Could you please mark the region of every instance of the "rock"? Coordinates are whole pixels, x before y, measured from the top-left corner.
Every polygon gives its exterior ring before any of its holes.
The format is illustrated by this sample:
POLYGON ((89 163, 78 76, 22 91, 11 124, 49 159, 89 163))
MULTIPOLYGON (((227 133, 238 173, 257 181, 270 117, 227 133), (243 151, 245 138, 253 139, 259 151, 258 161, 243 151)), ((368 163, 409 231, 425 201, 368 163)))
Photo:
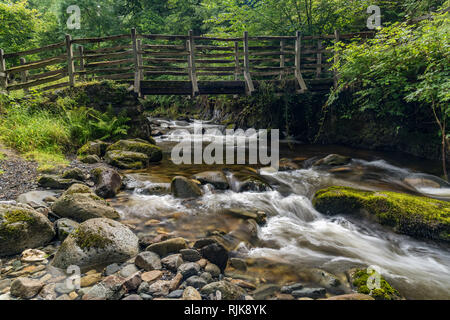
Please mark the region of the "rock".
POLYGON ((13 296, 19 297, 23 299, 30 299, 37 295, 42 288, 44 287, 44 283, 42 281, 30 279, 28 278, 18 278, 12 282, 10 291, 13 296))
POLYGON ((171 271, 177 271, 179 266, 182 264, 183 264, 183 259, 181 258, 181 254, 173 254, 161 259, 161 262, 162 266, 171 271))
POLYGON ((203 258, 198 261, 196 263, 200 265, 201 268, 205 268, 208 263, 209 262, 205 259, 203 258))
POLYGON ((400 293, 387 282, 384 277, 380 275, 380 288, 370 290, 367 285, 370 275, 366 269, 353 269, 348 272, 351 284, 358 293, 372 296, 376 300, 398 300, 402 299, 400 293))
POLYGON ((323 288, 303 288, 303 289, 292 291, 291 294, 296 298, 300 298, 305 297, 315 299, 321 298, 325 296, 326 292, 327 291, 323 288))
POLYGON ((205 267, 205 271, 209 273, 214 277, 218 277, 221 273, 221 272, 220 268, 216 265, 212 263, 207 263, 207 265, 205 267))
POLYGON ((182 238, 173 238, 167 240, 152 244, 146 248, 146 251, 151 251, 156 253, 160 256, 162 257, 166 256, 170 253, 177 253, 181 250, 187 248, 186 240, 182 238))
POLYGON ((283 294, 289 294, 293 292, 293 291, 300 290, 304 288, 303 284, 299 283, 295 283, 295 284, 288 285, 281 287, 280 293, 281 292, 283 294))
POLYGON ((202 300, 202 298, 199 292, 194 288, 190 286, 189 286, 183 291, 182 295, 182 299, 185 300, 192 300, 190 301, 198 300, 202 300))
POLYGON ((269 184, 254 177, 250 177, 241 183, 239 187, 238 192, 262 192, 271 191, 272 189, 269 184))
POLYGON ((315 166, 338 166, 345 165, 351 162, 351 157, 344 156, 336 154, 330 154, 324 158, 317 161, 312 165, 315 166))
POLYGON ((124 279, 115 275, 111 275, 102 280, 102 281, 91 288, 82 298, 84 300, 120 300, 127 291, 124 285, 124 279))
POLYGON ((94 285, 99 282, 102 278, 101 274, 100 273, 96 273, 94 274, 90 274, 83 277, 82 277, 80 281, 81 285, 82 288, 86 287, 90 287, 94 285))
POLYGON ((105 161, 110 165, 122 169, 142 169, 147 167, 149 163, 149 159, 148 156, 142 153, 126 151, 121 151, 118 150, 114 151, 108 151, 105 156, 105 161))
POLYGON ((120 189, 122 184, 122 178, 116 170, 110 168, 104 167, 99 167, 92 170, 91 173, 93 176, 95 184, 94 191, 97 195, 103 198, 112 198, 116 196, 120 189))
POLYGON ((186 281, 187 285, 193 287, 197 289, 200 289, 207 284, 207 281, 202 278, 203 277, 197 276, 190 276, 186 281))
POLYGON ((180 250, 181 255, 183 260, 189 262, 195 262, 201 259, 201 255, 197 250, 193 249, 182 249, 184 250, 180 250))
POLYGON ((140 285, 142 281, 140 274, 140 272, 136 272, 136 273, 126 278, 124 282, 124 285, 128 292, 129 291, 133 291, 137 290, 140 285))
POLYGON ((140 271, 139 270, 136 266, 137 265, 132 264, 128 264, 120 270, 120 276, 124 278, 127 278, 136 273, 140 271))
POLYGON ((24 262, 28 263, 39 262, 43 261, 46 259, 47 255, 46 253, 40 250, 34 249, 28 249, 24 251, 23 251, 21 255, 21 261, 24 262))
POLYGON ((10 286, 12 282, 12 280, 10 279, 2 279, 4 280, 0 280, 0 292, 4 290, 6 288, 10 287, 10 286))
POLYGON ((48 243, 55 235, 52 223, 44 215, 25 205, 18 205, 0 204, 0 256, 4 256, 18 254, 26 249, 39 247, 48 243))
POLYGON ((296 170, 300 169, 300 166, 291 160, 286 158, 282 158, 279 162, 279 171, 289 171, 296 170))
POLYGON ((171 279, 170 290, 174 290, 178 288, 180 285, 183 279, 183 275, 181 273, 177 273, 173 279, 172 280, 171 279))
POLYGON ((162 271, 157 270, 154 270, 146 272, 141 275, 141 279, 146 282, 151 282, 157 280, 161 278, 163 274, 162 271))
POLYGON ((189 262, 188 263, 184 263, 178 267, 178 273, 182 274, 183 278, 186 279, 192 276, 197 275, 200 271, 200 267, 197 263, 189 262))
POLYGON ((56 267, 64 269, 71 265, 77 265, 83 269, 96 267, 97 266, 123 262, 137 255, 138 251, 138 239, 132 231, 122 224, 113 220, 104 218, 91 219, 80 224, 80 226, 67 237, 57 251, 51 264, 56 267))
POLYGON ((162 152, 160 148, 154 145, 155 141, 153 140, 153 144, 147 141, 140 139, 131 139, 127 140, 121 140, 115 143, 108 147, 107 151, 121 151, 134 152, 144 154, 148 157, 148 161, 152 163, 161 161, 163 156, 162 157, 162 152))
POLYGON ((174 177, 171 183, 171 192, 174 197, 179 198, 194 198, 201 197, 203 193, 199 186, 193 181, 184 177, 180 176, 175 176, 177 177, 174 177))
POLYGON ((145 300, 142 297, 136 294, 131 294, 133 295, 130 295, 122 299, 122 300, 131 301, 136 301, 145 300))
POLYGON ((55 192, 45 191, 31 191, 26 193, 25 193, 18 196, 16 200, 17 203, 27 204, 34 208, 41 207, 47 207, 47 203, 45 201, 47 198, 55 196, 55 192))
POLYGON ((96 155, 85 155, 87 156, 82 156, 78 157, 79 161, 86 164, 93 164, 100 163, 101 161, 101 159, 96 155))
POLYGON ((163 280, 159 280, 149 285, 146 293, 151 295, 154 297, 159 297, 166 296, 169 294, 170 282, 171 281, 163 280))
POLYGON ((237 300, 241 298, 247 294, 242 288, 229 282, 225 281, 219 281, 208 284, 201 289, 200 292, 203 295, 209 296, 211 294, 216 294, 217 291, 220 291, 223 300, 237 300))
POLYGON ((149 251, 144 251, 146 252, 142 252, 136 257, 135 262, 136 266, 145 270, 146 271, 156 270, 160 270, 162 268, 161 261, 159 255, 153 252, 149 251))
POLYGON ((172 299, 177 299, 181 298, 183 294, 183 290, 175 290, 168 294, 167 298, 172 299))
POLYGON ((335 276, 331 274, 326 271, 319 269, 312 269, 310 270, 309 270, 312 276, 312 280, 316 283, 321 285, 325 287, 326 288, 338 287, 341 283, 339 279, 335 276))
POLYGON ((225 209, 221 212, 224 214, 230 215, 237 218, 244 219, 254 219, 258 224, 262 224, 266 223, 266 219, 267 217, 265 213, 266 212, 258 211, 254 211, 254 212, 247 210, 239 208, 228 208, 230 209, 225 209))
POLYGON ((388 191, 366 191, 345 187, 330 187, 317 191, 314 197, 313 202, 315 209, 322 213, 330 215, 345 214, 356 214, 368 212, 376 221, 384 225, 391 227, 397 232, 419 238, 425 238, 449 242, 450 240, 450 220, 445 213, 450 211, 450 203, 434 199, 388 191))
POLYGON ((263 300, 267 298, 280 291, 280 286, 273 284, 267 284, 258 288, 254 291, 253 296, 255 299, 256 300, 263 300))
POLYGON ((141 194, 146 195, 163 195, 170 194, 170 184, 166 183, 151 183, 153 184, 149 185, 146 186, 142 189, 141 194))
POLYGON ((94 141, 90 141, 83 145, 78 151, 78 155, 82 156, 93 155, 100 157, 101 157, 105 154, 107 147, 111 144, 101 141, 102 140, 98 140, 94 141))
POLYGON ((83 184, 77 183, 78 184, 74 184, 67 189, 63 194, 68 195, 76 194, 80 193, 84 193, 88 194, 93 192, 92 191, 88 186, 83 184))
POLYGON ((369 295, 357 293, 353 293, 351 294, 347 294, 335 296, 325 299, 326 300, 375 300, 374 298, 369 295))
POLYGON ((90 191, 88 193, 86 189, 82 189, 83 192, 78 192, 80 187, 78 186, 72 190, 73 186, 65 192, 62 195, 52 206, 52 211, 59 216, 72 219, 78 222, 82 222, 94 218, 102 218, 117 219, 121 217, 116 210, 110 206, 107 202, 90 191))
POLYGON ((202 272, 204 273, 201 273, 200 277, 203 279, 208 283, 212 282, 213 278, 211 274, 212 273, 206 272, 202 272))
POLYGON ((237 285, 245 289, 254 290, 256 289, 256 286, 254 284, 244 280, 238 279, 232 279, 231 281, 232 283, 237 285))
POLYGON ((62 175, 62 178, 65 179, 72 179, 80 181, 84 181, 86 178, 86 176, 81 169, 77 168, 70 168, 72 169, 65 170, 62 175))
POLYGON ((231 258, 230 261, 230 265, 234 268, 238 270, 245 271, 247 270, 247 265, 245 261, 245 260, 238 258, 231 258))
POLYGON ((208 172, 204 172, 193 175, 192 178, 199 181, 203 184, 209 184, 213 185, 216 189, 223 190, 229 189, 229 186, 228 181, 224 173, 220 171, 206 171, 208 172))
POLYGON ((38 298, 44 300, 56 300, 57 296, 57 294, 55 290, 55 285, 56 284, 53 283, 45 285, 39 293, 38 298))
POLYGON ((67 218, 62 218, 57 220, 54 224, 58 239, 63 242, 67 237, 69 235, 79 226, 79 223, 67 218))
POLYGON ((54 189, 59 189, 63 190, 68 188, 72 185, 78 183, 80 183, 80 181, 72 179, 66 179, 60 178, 56 176, 50 175, 43 175, 38 178, 37 182, 40 187, 54 189))
POLYGON ((105 269, 105 275, 108 276, 113 274, 121 270, 120 266, 116 263, 115 263, 108 265, 105 269))
POLYGON ((224 271, 227 265, 228 257, 228 251, 220 244, 216 242, 217 243, 210 244, 206 246, 205 246, 200 250, 203 257, 220 268, 222 272, 224 271))

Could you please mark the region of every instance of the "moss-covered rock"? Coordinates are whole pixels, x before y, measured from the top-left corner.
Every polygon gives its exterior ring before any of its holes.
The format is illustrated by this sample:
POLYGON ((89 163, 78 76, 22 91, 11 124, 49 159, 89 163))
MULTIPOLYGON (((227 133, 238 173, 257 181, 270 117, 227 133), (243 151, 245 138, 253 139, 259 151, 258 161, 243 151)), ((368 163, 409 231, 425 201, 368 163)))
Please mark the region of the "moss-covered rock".
POLYGON ((142 153, 148 156, 149 162, 158 162, 162 160, 162 152, 160 148, 155 145, 155 140, 154 142, 153 138, 151 142, 140 139, 132 139, 128 140, 120 140, 108 147, 107 151, 115 151, 113 150, 128 151, 142 153))
POLYGON ((425 238, 449 242, 450 240, 450 203, 434 199, 394 192, 386 191, 365 191, 352 188, 335 186, 318 191, 315 195, 313 202, 314 207, 320 212, 331 215, 340 214, 349 214, 363 212, 367 212, 374 217, 379 223, 393 228, 396 232, 420 238, 425 238))
POLYGON ((100 157, 96 155, 88 155, 84 156, 78 156, 78 160, 82 162, 82 163, 91 164, 100 163, 101 161, 100 157))
POLYGON ((395 289, 380 275, 379 284, 379 288, 369 289, 368 283, 372 280, 368 278, 371 276, 366 269, 354 269, 349 272, 351 283, 354 287, 357 292, 363 294, 369 295, 377 300, 398 300, 402 298, 399 292, 395 289))
POLYGON ((117 219, 120 217, 117 211, 113 208, 103 199, 94 194, 88 187, 79 184, 73 186, 66 191, 62 195, 52 206, 52 211, 59 216, 72 219, 78 222, 82 222, 94 218, 99 218, 103 217, 111 219, 117 219))
POLYGON ((174 177, 171 183, 171 192, 174 197, 181 198, 196 198, 202 196, 203 193, 199 186, 192 180, 186 178, 181 176, 177 176, 175 177, 174 177))
POLYGON ((80 181, 69 178, 67 179, 52 175, 43 175, 38 178, 37 182, 39 186, 44 188, 59 189, 63 190, 68 188, 72 185, 78 183, 80 183, 80 181))
POLYGON ((82 170, 78 168, 70 168, 72 169, 65 170, 62 175, 62 178, 67 179, 72 179, 80 181, 84 181, 86 178, 86 177, 82 170))
POLYGON ((42 214, 24 205, 20 205, 0 204, 0 256, 13 255, 21 252, 26 249, 38 247, 47 244, 54 236, 55 234, 52 223, 42 214))
POLYGON ((138 239, 134 233, 124 225, 116 221, 104 218, 98 218, 89 220, 82 223, 66 238, 56 253, 52 265, 59 268, 66 268, 71 265, 77 265, 83 270, 99 266, 104 266, 113 263, 121 263, 137 255, 138 253, 138 239))
POLYGON ((106 153, 105 157, 105 161, 109 164, 118 168, 123 169, 142 169, 148 167, 149 159, 147 155, 143 153, 127 151, 119 150, 111 150, 106 153))
POLYGON ((105 154, 106 150, 110 144, 102 141, 100 140, 96 140, 94 141, 90 141, 83 145, 78 151, 78 155, 83 156, 91 155, 95 155, 101 157, 105 154))

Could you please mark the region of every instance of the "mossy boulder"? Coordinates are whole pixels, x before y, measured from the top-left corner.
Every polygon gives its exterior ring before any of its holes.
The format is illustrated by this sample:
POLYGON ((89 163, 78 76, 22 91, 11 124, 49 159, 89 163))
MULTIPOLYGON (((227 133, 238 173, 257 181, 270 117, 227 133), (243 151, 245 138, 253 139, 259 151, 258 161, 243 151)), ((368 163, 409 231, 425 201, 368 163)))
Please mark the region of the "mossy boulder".
POLYGON ((192 180, 186 178, 181 176, 177 176, 175 177, 174 177, 171 183, 171 192, 174 197, 181 198, 196 198, 202 196, 203 193, 199 186, 192 180))
POLYGON ((371 276, 366 269, 354 269, 349 271, 349 275, 351 280, 351 283, 357 292, 361 294, 365 294, 370 296, 376 300, 398 300, 402 299, 400 293, 395 289, 379 274, 379 287, 371 290, 368 284, 374 282, 375 279, 369 279, 371 276))
POLYGON ((117 211, 113 208, 103 199, 93 193, 88 187, 81 185, 74 185, 61 195, 61 196, 52 206, 52 211, 57 215, 61 217, 72 219, 78 222, 82 222, 90 219, 102 217, 112 219, 117 219, 120 217, 117 211))
POLYGON ((124 225, 114 220, 103 218, 91 219, 80 224, 64 241, 56 253, 51 265, 55 267, 64 269, 71 265, 76 265, 85 270, 114 263, 121 263, 137 255, 139 250, 137 236, 128 228, 124 225))
POLYGON ((88 155, 84 156, 79 156, 78 159, 80 161, 83 163, 90 164, 100 163, 101 161, 100 157, 96 155, 88 155))
POLYGON ((61 178, 57 176, 51 175, 43 175, 38 178, 37 182, 40 187, 54 189, 64 190, 68 188, 72 185, 78 183, 80 183, 80 181, 70 178, 61 178))
POLYGON ((90 141, 83 145, 78 151, 78 155, 80 156, 95 155, 99 157, 101 157, 105 154, 106 150, 110 144, 102 141, 100 140, 96 140, 94 141, 90 141))
POLYGON ((419 238, 424 238, 450 242, 450 203, 434 199, 394 192, 386 191, 365 191, 352 188, 335 186, 318 191, 315 195, 313 202, 314 206, 320 213, 332 215, 341 214, 368 213, 380 223, 387 226, 392 227, 395 232, 408 235, 419 238))
POLYGON ((161 161, 163 156, 162 157, 162 152, 160 148, 155 145, 155 140, 154 142, 153 138, 151 142, 140 139, 132 139, 128 140, 120 140, 108 147, 107 151, 113 151, 117 150, 122 151, 128 151, 133 152, 142 153, 148 156, 148 161, 152 163, 161 161))
POLYGON ((54 224, 58 239, 58 240, 63 241, 67 238, 67 236, 71 234, 79 225, 79 223, 67 218, 62 218, 57 220, 54 224))
POLYGON ((20 205, 0 204, 0 256, 12 255, 20 253, 26 249, 42 246, 49 242, 55 235, 52 223, 42 214, 24 205, 20 205))
POLYGON ((147 155, 143 153, 129 151, 117 150, 111 150, 106 153, 105 158, 106 163, 118 168, 123 169, 142 169, 148 167, 149 159, 147 155))
POLYGON ((82 170, 78 168, 72 168, 64 171, 62 175, 62 178, 67 179, 72 179, 80 181, 82 181, 86 180, 86 176, 82 170))

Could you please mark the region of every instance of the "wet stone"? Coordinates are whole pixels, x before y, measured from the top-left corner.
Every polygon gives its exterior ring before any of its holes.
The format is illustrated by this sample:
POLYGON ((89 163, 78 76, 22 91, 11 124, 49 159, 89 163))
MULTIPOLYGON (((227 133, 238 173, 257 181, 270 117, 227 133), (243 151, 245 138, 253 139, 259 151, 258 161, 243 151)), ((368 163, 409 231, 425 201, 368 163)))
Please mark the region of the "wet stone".
POLYGON ((304 286, 300 283, 296 283, 294 284, 288 285, 281 287, 281 288, 280 292, 284 294, 289 294, 293 292, 294 291, 303 289, 304 286))
POLYGON ((197 250, 191 249, 182 249, 184 250, 180 250, 181 255, 183 260, 189 262, 195 262, 201 259, 201 255, 197 250))
POLYGON ((207 284, 207 282, 206 280, 199 276, 191 276, 186 280, 186 284, 189 286, 193 287, 196 289, 200 289, 203 287, 207 284))
POLYGON ((137 267, 133 264, 129 264, 122 268, 120 272, 120 276, 127 278, 132 275, 139 271, 137 267))
POLYGON ((303 289, 292 291, 291 294, 296 298, 301 298, 305 297, 309 298, 316 299, 320 298, 325 297, 326 291, 324 288, 303 288, 303 289))
POLYGON ((182 255, 180 254, 173 254, 161 259, 161 262, 162 266, 171 271, 172 271, 176 272, 178 268, 183 262, 182 255))
POLYGON ((174 290, 176 291, 172 291, 167 297, 167 298, 171 298, 176 299, 181 298, 183 296, 183 292, 185 291, 181 290, 174 290))
POLYGON ((147 251, 140 253, 136 258, 135 262, 136 266, 145 270, 146 271, 156 270, 160 270, 162 268, 161 261, 158 254, 155 253, 150 251, 147 251))
POLYGON ((183 278, 185 278, 185 279, 198 274, 200 271, 200 267, 197 263, 189 262, 190 263, 185 263, 179 266, 178 271, 178 272, 182 274, 183 278))

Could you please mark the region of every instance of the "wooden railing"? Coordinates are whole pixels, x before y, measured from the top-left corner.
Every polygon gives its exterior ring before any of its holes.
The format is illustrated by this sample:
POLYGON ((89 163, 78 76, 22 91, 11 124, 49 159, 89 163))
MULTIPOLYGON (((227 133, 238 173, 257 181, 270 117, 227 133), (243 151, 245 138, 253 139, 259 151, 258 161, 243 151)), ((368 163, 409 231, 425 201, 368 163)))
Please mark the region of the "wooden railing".
POLYGON ((141 82, 149 80, 178 79, 190 81, 193 96, 199 94, 198 81, 244 80, 247 94, 251 94, 255 89, 254 81, 275 79, 280 80, 295 80, 301 93, 308 90, 305 79, 325 82, 331 79, 336 81, 337 75, 330 70, 332 60, 337 58, 330 49, 335 42, 358 37, 366 38, 372 36, 373 32, 367 32, 339 35, 338 31, 334 35, 314 36, 302 36, 300 32, 293 36, 251 36, 246 32, 240 38, 228 38, 196 36, 190 31, 188 35, 139 34, 133 28, 129 34, 95 38, 72 39, 70 35, 66 35, 65 41, 40 48, 14 53, 6 53, 0 48, 0 88, 10 91, 22 89, 27 91, 33 88, 42 91, 70 86, 75 86, 77 82, 101 79, 111 79, 133 83, 135 92, 140 93, 141 82), (33 61, 27 61, 30 56, 33 61))

